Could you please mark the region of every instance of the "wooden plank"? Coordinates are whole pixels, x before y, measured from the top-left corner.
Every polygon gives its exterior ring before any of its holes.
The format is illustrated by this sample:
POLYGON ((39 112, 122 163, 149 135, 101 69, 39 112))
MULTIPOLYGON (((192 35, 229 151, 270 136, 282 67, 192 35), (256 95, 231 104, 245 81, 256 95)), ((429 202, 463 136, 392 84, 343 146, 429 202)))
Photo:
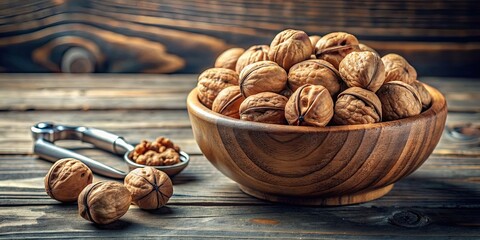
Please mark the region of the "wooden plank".
POLYGON ((368 1, 360 4, 347 1, 287 1, 259 2, 247 0, 220 2, 196 0, 178 2, 166 1, 137 1, 133 3, 122 0, 50 1, 6 1, 0 11, 0 71, 12 72, 148 72, 163 73, 168 72, 197 73, 210 66, 221 52, 232 46, 247 47, 256 44, 268 44, 278 32, 286 28, 295 28, 304 30, 310 34, 324 35, 334 31, 344 31, 353 33, 363 42, 370 44, 382 54, 393 51, 407 57, 422 75, 455 76, 480 76, 480 69, 476 68, 475 62, 480 54, 480 32, 476 27, 480 22, 476 1, 471 0, 453 1, 390 1, 386 2, 368 1), (70 48, 74 48, 85 54, 72 61, 68 61, 70 48))
MULTIPOLYGON (((142 109, 151 110, 174 109, 186 109, 186 97, 190 90, 196 87, 197 75, 109 75, 102 76, 80 75, 16 74, 5 74, 0 76, 0 110, 109 110, 142 109)), ((419 79, 437 88, 446 96, 449 112, 480 112, 480 96, 477 92, 480 87, 480 83, 477 79, 455 78, 438 78, 427 77, 419 79)))
MULTIPOLYGON (((431 156, 416 172, 396 183, 392 191, 385 196, 377 200, 355 206, 370 207, 410 207, 433 208, 452 208, 456 207, 478 209, 478 202, 480 202, 480 189, 478 185, 480 178, 480 158, 462 157, 451 157, 431 156)), ((271 203, 259 200, 242 193, 234 182, 224 176, 217 170, 201 155, 194 155, 188 167, 181 173, 173 178, 174 188, 174 195, 169 203, 171 205, 230 206, 253 205, 271 205, 271 203)), ((52 199, 45 193, 43 179, 52 164, 48 161, 42 160, 30 155, 0 155, 0 207, 14 206, 55 205, 56 201, 52 199)), ((126 170, 125 164, 119 159, 105 153, 88 151, 84 150, 80 153, 87 153, 95 159, 122 170, 126 170)), ((95 175, 95 181, 108 179, 95 175)))
POLYGON ((139 237, 146 238, 156 237, 169 238, 208 238, 243 239, 247 238, 262 239, 396 239, 447 239, 472 239, 477 239, 480 235, 478 228, 478 209, 462 209, 440 208, 427 209, 409 208, 353 208, 349 207, 337 208, 310 208, 291 206, 211 206, 168 206, 156 211, 142 211, 133 206, 120 221, 104 226, 98 226, 85 221, 79 217, 75 205, 55 205, 51 206, 0 208, 0 214, 8 216, 9 222, 0 225, 0 236, 7 238, 23 238, 27 237, 44 238, 101 238, 114 237, 131 238, 139 237), (413 221, 407 227, 401 226, 407 221, 413 221), (394 219, 402 222, 397 225, 394 219))
MULTIPOLYGON (((80 113, 76 111, 34 111, 20 112, 12 111, 0 112, 0 154, 31 154, 33 141, 31 137, 30 128, 33 124, 42 121, 49 121, 61 124, 93 127, 103 129, 125 137, 129 141, 133 143, 138 142, 144 139, 152 140, 159 136, 169 137, 178 144, 187 152, 193 154, 201 154, 200 150, 195 142, 186 110, 172 110, 150 111, 137 110, 129 111, 120 110, 122 111, 85 111, 80 113)), ((453 138, 445 132, 433 154, 446 155, 480 156, 480 147, 476 141, 469 141, 453 138)), ((452 113, 447 114, 447 126, 454 126, 471 124, 476 125, 480 125, 480 113, 452 113)), ((72 148, 87 148, 90 146, 76 142, 66 141, 57 143, 61 146, 72 148)))
MULTIPOLYGON (((80 218, 75 204, 60 204, 47 196, 43 188, 43 178, 51 164, 28 156, 0 156, 0 216, 5 220, 0 223, 0 237, 11 238, 36 237, 41 238, 64 237, 107 237, 118 236, 117 231, 100 231, 104 230, 122 230, 122 236, 128 238, 136 236, 153 237, 180 237, 261 238, 320 238, 334 239, 338 238, 367 239, 403 238, 407 237, 439 239, 448 235, 472 239, 480 237, 480 230, 474 226, 480 225, 478 202, 480 201, 478 158, 447 158, 431 157, 417 172, 396 184, 391 193, 378 200, 358 205, 330 208, 320 208, 273 204, 252 198, 240 192, 235 183, 221 175, 202 157, 194 157, 190 165, 179 175, 173 179, 175 192, 167 207, 154 211, 142 211, 133 205, 129 211, 119 222, 105 226, 96 226, 80 218)), ((95 175, 95 180, 102 179, 95 175)))

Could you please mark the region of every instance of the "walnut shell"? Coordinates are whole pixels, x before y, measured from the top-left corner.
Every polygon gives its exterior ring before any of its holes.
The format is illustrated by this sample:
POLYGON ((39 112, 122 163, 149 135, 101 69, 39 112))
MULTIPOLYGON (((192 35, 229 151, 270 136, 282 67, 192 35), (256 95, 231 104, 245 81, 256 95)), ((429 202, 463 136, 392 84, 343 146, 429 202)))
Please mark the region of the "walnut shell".
POLYGON ((382 118, 382 110, 381 103, 379 99, 375 93, 365 89, 357 87, 352 87, 339 94, 338 98, 335 104, 333 120, 334 123, 339 125, 360 124, 367 124, 372 123, 381 122, 382 118))
POLYGON ((240 91, 240 86, 231 86, 222 90, 214 101, 212 107, 212 111, 219 113, 223 115, 238 119, 240 118, 239 111, 240 104, 244 101, 244 98, 240 91))
POLYGON ((294 91, 303 85, 308 84, 321 85, 328 89, 332 97, 337 95, 340 89, 341 85, 342 79, 339 72, 335 69, 333 65, 323 60, 317 59, 310 59, 296 64, 290 68, 288 75, 288 86, 294 91))
POLYGON ((207 107, 211 109, 214 100, 220 91, 229 86, 237 85, 239 77, 237 73, 231 69, 221 68, 210 68, 201 73, 198 78, 198 82, 197 86, 198 92, 198 97, 201 102, 207 107))
POLYGON ((253 63, 261 61, 268 60, 268 52, 270 48, 268 45, 254 45, 247 49, 239 58, 236 65, 235 69, 237 73, 240 73, 243 69, 246 66, 253 63))
POLYGON ((235 71, 236 65, 239 58, 245 51, 245 49, 241 48, 230 48, 225 51, 218 56, 215 62, 214 67, 217 68, 225 68, 230 69, 235 71))
POLYGON ((284 89, 286 85, 287 79, 287 75, 286 71, 274 62, 270 61, 261 61, 249 65, 244 68, 240 74, 240 90, 243 96, 246 97, 262 92, 273 92, 278 93, 284 89))
POLYGON ((333 116, 333 110, 334 104, 330 94, 326 88, 320 85, 304 85, 295 91, 288 101, 285 107, 285 117, 290 125, 305 125, 322 127, 327 125, 333 116))
POLYGON ((428 91, 420 81, 416 80, 411 84, 419 94, 422 104, 422 109, 428 109, 431 103, 432 99, 430 94, 428 91))
POLYGON ((374 53, 379 56, 380 56, 377 51, 365 44, 359 43, 359 45, 358 46, 361 51, 369 51, 374 53))
POLYGON ((310 42, 311 40, 312 48, 312 54, 315 55, 315 47, 317 43, 321 38, 321 36, 315 35, 311 35, 310 37, 309 35, 310 42))
POLYGON ((146 167, 144 168, 138 168, 133 170, 125 177, 124 184, 125 186, 131 193, 133 203, 142 209, 157 209, 165 205, 173 194, 173 185, 167 174, 152 167, 146 167))
POLYGON ((309 59, 313 51, 313 47, 310 40, 308 36, 305 32, 291 29, 287 29, 277 34, 270 45, 270 49, 268 55, 269 60, 276 62, 280 66, 286 70, 295 64, 304 60, 309 59))
POLYGON ((124 215, 129 209, 131 202, 131 195, 128 189, 124 185, 117 182, 109 181, 99 182, 90 184, 81 192, 78 198, 78 206, 79 214, 86 220, 99 224, 106 224, 114 222, 124 215))
POLYGON ((62 202, 73 202, 77 201, 79 194, 88 184, 92 183, 93 175, 91 170, 83 163, 76 159, 68 158, 58 160, 54 163, 47 174, 44 179, 45 189, 48 195, 52 198, 62 202))
POLYGON ((401 81, 410 84, 417 79, 417 73, 415 69, 407 62, 405 58, 397 54, 388 54, 384 56, 383 55, 382 60, 385 66, 385 82, 396 81, 401 81))
POLYGON ((286 124, 284 113, 285 105, 288 100, 285 96, 270 92, 262 92, 248 97, 243 101, 239 109, 240 113, 240 119, 250 121, 277 124, 286 124))
POLYGON ((377 95, 381 101, 382 107, 382 115, 383 119, 387 121, 399 119, 417 115, 421 112, 422 108, 422 103, 419 95, 415 88, 410 85, 400 81, 392 81, 386 83, 378 90, 377 95))
POLYGON ((348 87, 359 87, 367 89, 376 92, 380 88, 383 83, 385 79, 385 69, 382 61, 379 56, 372 52, 366 51, 360 52, 353 52, 347 55, 342 61, 339 66, 339 71, 344 81, 348 87))
POLYGON ((359 43, 357 38, 353 35, 348 33, 342 32, 332 32, 322 37, 317 43, 315 47, 315 54, 318 59, 322 59, 330 63, 337 69, 338 69, 340 63, 346 55, 354 51, 359 51, 358 45, 359 43))

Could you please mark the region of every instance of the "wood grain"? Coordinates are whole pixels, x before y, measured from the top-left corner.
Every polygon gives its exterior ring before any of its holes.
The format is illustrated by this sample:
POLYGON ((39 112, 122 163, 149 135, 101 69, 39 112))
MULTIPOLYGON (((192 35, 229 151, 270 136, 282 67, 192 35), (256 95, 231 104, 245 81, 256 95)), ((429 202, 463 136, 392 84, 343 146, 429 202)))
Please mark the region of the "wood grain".
POLYGON ((447 112, 445 98, 436 89, 426 86, 432 97, 431 107, 421 114, 414 117, 370 125, 331 126, 325 128, 296 126, 287 126, 241 121, 223 116, 208 109, 198 100, 197 89, 192 90, 187 99, 187 107, 195 139, 206 158, 219 170, 237 183, 244 192, 256 197, 276 202, 309 205, 345 205, 368 201, 381 197, 391 190, 392 184, 416 170, 429 156, 438 143, 444 129, 447 112))
MULTIPOLYGON (((197 73, 213 64, 216 57, 224 50, 232 46, 246 47, 257 44, 268 44, 278 32, 286 28, 304 29, 309 34, 323 35, 333 31, 346 31, 355 34, 360 40, 376 49, 382 54, 395 52, 405 56, 417 69, 420 75, 453 76, 480 76, 480 70, 476 68, 475 61, 480 55, 480 32, 476 27, 480 22, 478 7, 474 0, 450 1, 390 1, 386 2, 370 1, 359 2, 341 1, 287 1, 259 2, 248 0, 217 2, 194 0, 177 2, 144 0, 138 1, 110 0, 106 1, 92 0, 85 1, 63 0, 30 1, 3 1, 0 10, 0 70, 8 72, 45 72, 72 71, 67 67, 62 67, 67 50, 73 47, 80 48, 91 56, 87 62, 94 67, 94 72, 182 72, 197 73)), ((76 67, 86 73, 89 68, 76 67)))
MULTIPOLYGON (((480 199, 480 147, 478 143, 449 138, 445 132, 438 146, 426 162, 409 176, 397 182, 392 190, 382 198, 366 203, 351 206, 328 208, 309 207, 275 204, 253 198, 243 193, 233 181, 222 175, 201 153, 193 138, 190 122, 185 107, 173 109, 167 105, 154 110, 129 108, 122 105, 137 101, 134 93, 145 91, 175 92, 185 97, 195 84, 195 76, 161 75, 8 75, 2 74, 0 80, 0 120, 0 239, 42 238, 111 238, 121 236, 125 238, 215 238, 238 239, 246 238, 261 239, 405 239, 480 239, 479 203, 480 199), (123 135, 131 142, 164 134, 178 141, 181 147, 192 155, 191 163, 183 172, 173 178, 174 194, 167 206, 157 211, 143 211, 133 206, 119 222, 105 226, 95 226, 78 216, 76 205, 61 204, 48 197, 43 188, 43 178, 52 164, 32 154, 29 126, 37 122, 46 120, 97 127, 123 135), (26 101, 23 91, 40 94, 45 90, 63 91, 66 97, 70 92, 111 89, 109 100, 118 104, 95 110, 82 110, 59 104, 27 111, 19 106, 8 108, 2 93, 17 90, 18 94, 8 96, 16 101, 26 101)), ((478 103, 466 100, 462 106, 462 99, 468 99, 478 89, 477 80, 461 79, 427 78, 426 82, 442 91, 445 96, 459 96, 456 100, 448 102, 449 106, 447 125, 470 124, 474 126, 480 126, 478 103)), ((59 142, 58 144, 124 170, 127 166, 117 157, 79 142, 59 142)), ((31 6, 35 8, 48 1, 39 1, 31 6)), ((31 102, 33 106, 41 106, 42 98, 38 98, 39 103, 31 102)), ((95 175, 95 181, 108 179, 95 175)), ((88 94, 80 98, 90 99, 94 96, 88 94)), ((152 101, 159 101, 163 96, 157 96, 152 101)), ((7 6, 23 4, 17 1, 7 6)), ((7 4, 0 2, 1 9, 7 4)), ((57 101, 63 100, 57 95, 57 101)), ((143 6, 148 3, 138 2, 143 6)))

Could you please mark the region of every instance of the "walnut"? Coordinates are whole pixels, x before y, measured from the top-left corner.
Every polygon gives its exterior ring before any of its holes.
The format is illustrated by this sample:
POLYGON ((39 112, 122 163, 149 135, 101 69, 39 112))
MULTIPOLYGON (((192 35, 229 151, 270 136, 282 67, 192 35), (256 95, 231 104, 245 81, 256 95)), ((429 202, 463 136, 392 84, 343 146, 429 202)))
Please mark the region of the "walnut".
POLYGON ((54 163, 47 174, 44 179, 45 189, 48 195, 52 198, 62 202, 73 202, 77 201, 78 196, 83 189, 89 184, 92 183, 93 175, 91 170, 83 163, 76 159, 68 158, 58 160, 54 163))
POLYGON ((367 45, 360 43, 358 46, 361 51, 369 51, 374 53, 379 56, 380 56, 377 51, 367 45))
POLYGON ((288 87, 288 84, 279 94, 284 96, 288 98, 291 98, 289 97, 293 94, 293 90, 290 90, 292 89, 288 87))
POLYGON ((332 97, 337 95, 340 89, 340 85, 343 80, 342 79, 339 72, 335 69, 333 65, 323 60, 317 59, 310 59, 296 64, 290 68, 288 75, 288 86, 294 91, 303 85, 308 84, 321 85, 327 88, 332 97))
POLYGON ((133 170, 125 177, 124 184, 131 194, 133 203, 142 209, 157 209, 165 205, 173 194, 173 185, 167 174, 152 167, 147 167, 143 168, 138 168, 133 170))
POLYGON ((223 115, 238 119, 240 118, 239 111, 240 104, 244 101, 244 98, 240 91, 240 86, 231 86, 222 90, 214 101, 212 107, 212 111, 219 113, 223 115))
POLYGON ((358 46, 359 42, 355 36, 351 34, 343 32, 334 32, 326 35, 321 38, 317 43, 315 47, 315 52, 317 59, 321 59, 325 60, 333 65, 337 70, 340 63, 346 55, 354 51, 358 51, 359 50, 358 46))
POLYGON ((235 66, 236 68, 237 61, 241 55, 245 52, 245 49, 241 48, 232 48, 228 49, 218 56, 215 62, 214 67, 217 68, 225 68, 230 69, 235 71, 235 66))
POLYGON ((274 62, 270 61, 261 61, 249 65, 244 68, 240 74, 240 90, 243 96, 246 97, 262 92, 273 92, 278 93, 284 89, 286 85, 287 79, 287 75, 286 71, 274 62))
POLYGON ((421 82, 417 80, 416 80, 411 84, 417 91, 421 99, 422 105, 422 109, 428 109, 431 103, 431 95, 421 82))
POLYGON ((381 122, 382 118, 382 110, 381 103, 379 99, 375 93, 368 90, 357 87, 352 87, 339 94, 338 98, 335 104, 333 120, 335 124, 343 125, 354 124, 365 124, 372 123, 381 122))
POLYGON ((405 58, 397 54, 388 54, 384 56, 383 55, 382 60, 385 66, 385 72, 386 76, 385 78, 385 82, 394 81, 402 81, 408 84, 410 84, 417 79, 417 73, 415 69, 407 62, 405 58))
POLYGON ((288 100, 285 96, 270 92, 263 92, 247 97, 242 103, 239 110, 240 112, 240 118, 243 120, 259 122, 277 124, 286 124, 284 113, 285 105, 288 100))
POLYGON ((334 104, 331 96, 327 89, 320 85, 309 85, 307 84, 297 89, 289 99, 285 107, 285 117, 290 125, 305 125, 322 127, 327 125, 333 116, 333 110, 334 104))
POLYGON ((205 71, 199 75, 197 87, 198 91, 198 97, 201 102, 207 107, 211 109, 214 100, 220 91, 229 86, 232 86, 238 84, 238 74, 234 71, 229 69, 221 68, 210 68, 205 71))
POLYGON ((309 59, 313 51, 313 47, 310 40, 308 36, 305 32, 291 29, 287 29, 277 34, 270 45, 270 49, 268 55, 269 60, 276 62, 280 66, 286 70, 295 64, 304 60, 309 59))
POLYGON ((321 38, 321 36, 315 35, 311 35, 310 37, 309 35, 310 42, 311 40, 312 48, 312 53, 314 57, 315 58, 316 58, 315 55, 315 47, 317 43, 321 38))
POLYGON ((415 88, 410 85, 400 81, 393 81, 385 83, 378 91, 377 94, 381 102, 382 106, 382 113, 383 119, 387 121, 410 117, 410 116, 414 116, 420 113, 422 108, 422 103, 419 95, 415 88))
POLYGON ((383 83, 385 79, 385 69, 382 61, 379 56, 372 52, 366 51, 360 52, 353 52, 348 54, 342 61, 339 66, 339 71, 347 86, 352 87, 359 87, 367 89, 376 92, 380 88, 383 83))
POLYGON ((131 195, 128 189, 124 185, 117 182, 109 181, 99 182, 90 184, 81 192, 78 198, 78 206, 79 214, 85 219, 98 224, 107 224, 115 221, 124 215, 129 209, 131 202, 131 195))
POLYGON ((268 60, 268 52, 270 47, 267 45, 254 45, 247 49, 239 58, 236 65, 235 69, 237 73, 240 73, 243 69, 246 66, 253 63, 261 61, 268 60))
POLYGON ((169 139, 164 137, 158 137, 154 142, 150 142, 144 139, 142 142, 135 146, 134 150, 130 152, 129 158, 135 162, 139 164, 150 166, 167 166, 176 164, 180 162, 180 148, 169 139))

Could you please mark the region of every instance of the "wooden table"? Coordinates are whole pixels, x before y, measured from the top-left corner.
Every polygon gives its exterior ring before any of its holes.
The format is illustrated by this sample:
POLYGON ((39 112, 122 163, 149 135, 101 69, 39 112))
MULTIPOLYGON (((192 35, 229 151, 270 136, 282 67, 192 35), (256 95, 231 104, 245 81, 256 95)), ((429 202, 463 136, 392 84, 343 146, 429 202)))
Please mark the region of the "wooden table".
MULTIPOLYGON (((422 167, 410 176, 397 183, 392 191, 381 199, 362 204, 342 207, 308 207, 274 204, 250 197, 241 192, 234 182, 225 177, 206 160, 194 141, 185 105, 186 94, 197 84, 195 75, 45 75, 34 74, 30 75, 0 75, 0 238, 52 238, 57 237, 80 238, 118 237, 127 238, 163 237, 168 238, 260 238, 386 239, 417 238, 435 239, 451 237, 480 239, 480 143, 478 138, 469 141, 456 139, 445 133, 435 151, 422 167), (52 163, 37 158, 33 153, 30 126, 41 121, 49 121, 71 125, 82 125, 104 129, 123 136, 131 142, 163 136, 171 138, 191 155, 191 163, 182 173, 173 178, 174 194, 167 206, 155 211, 144 211, 132 206, 126 215, 116 222, 105 226, 96 226, 78 216, 76 204, 62 204, 48 197, 44 190, 43 179, 52 163)), ((474 124, 468 130, 478 131, 480 124, 480 80, 470 79, 422 78, 422 80, 435 87, 445 94, 449 105, 448 126, 474 124)), ((126 170, 120 158, 77 142, 65 141, 58 144, 126 170)), ((105 179, 95 175, 95 181, 105 179)))

